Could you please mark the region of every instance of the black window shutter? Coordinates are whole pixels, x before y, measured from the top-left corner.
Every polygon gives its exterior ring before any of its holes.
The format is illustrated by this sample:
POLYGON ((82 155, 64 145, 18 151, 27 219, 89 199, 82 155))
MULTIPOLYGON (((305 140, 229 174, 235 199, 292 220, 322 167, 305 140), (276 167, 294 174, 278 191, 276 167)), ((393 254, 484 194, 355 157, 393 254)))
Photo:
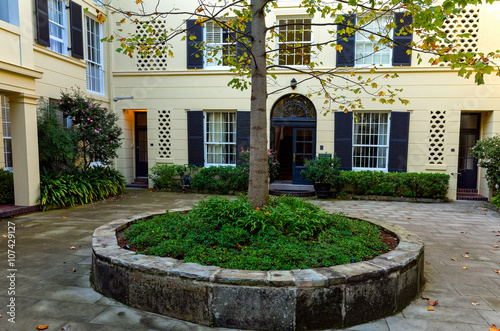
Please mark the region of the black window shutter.
POLYGON ((389 147, 389 157, 388 172, 407 172, 408 141, 409 129, 410 112, 391 112, 390 134, 389 147))
POLYGON ((188 148, 188 163, 192 165, 204 166, 204 121, 203 117, 204 115, 203 111, 188 111, 187 114, 188 148))
POLYGON ((393 66, 411 66, 411 54, 407 54, 408 47, 411 45, 412 39, 412 33, 407 31, 408 27, 413 23, 411 14, 405 16, 403 12, 395 13, 395 18, 396 28, 394 31, 394 41, 395 45, 393 49, 393 66), (400 33, 403 28, 405 28, 405 34, 400 33))
POLYGON ((250 59, 250 55, 251 33, 251 21, 247 21, 249 22, 245 22, 244 21, 245 27, 244 31, 245 35, 238 35, 238 40, 236 44, 236 50, 237 60, 246 53, 247 53, 247 57, 245 61, 249 59, 250 59), (244 41, 244 43, 240 42, 240 40, 244 41), (245 46, 246 43, 246 48, 245 46))
POLYGON ((239 154, 242 149, 248 149, 250 145, 250 111, 237 111, 236 115, 237 119, 236 129, 237 139, 236 137, 237 142, 236 146, 237 160, 239 159, 239 154))
POLYGON ((338 111, 333 114, 335 114, 334 123, 335 121, 334 128, 335 132, 334 137, 334 151, 337 157, 340 158, 341 165, 340 168, 342 170, 352 170, 352 133, 353 113, 351 112, 346 113, 338 111))
POLYGON ((199 24, 195 24, 196 20, 186 20, 187 28, 187 69, 202 69, 204 64, 203 55, 203 51, 199 49, 196 45, 203 42, 203 27, 199 24), (191 38, 193 35, 195 38, 191 38))
POLYGON ((49 22, 48 15, 48 0, 36 0, 36 12, 37 34, 37 42, 45 46, 50 46, 49 22))
POLYGON ((70 25, 71 37, 71 52, 72 56, 76 58, 83 59, 84 57, 83 33, 82 28, 83 25, 82 20, 82 6, 72 1, 70 1, 70 21, 71 27, 70 25))
MULTIPOLYGON (((351 34, 343 33, 337 35, 337 44, 343 47, 341 52, 337 51, 336 54, 336 63, 337 67, 353 67, 355 63, 355 31, 351 34), (347 41, 343 39, 345 37, 347 41)), ((343 24, 338 26, 338 30, 344 29, 348 26, 353 28, 355 24, 355 15, 343 15, 345 19, 343 24)))

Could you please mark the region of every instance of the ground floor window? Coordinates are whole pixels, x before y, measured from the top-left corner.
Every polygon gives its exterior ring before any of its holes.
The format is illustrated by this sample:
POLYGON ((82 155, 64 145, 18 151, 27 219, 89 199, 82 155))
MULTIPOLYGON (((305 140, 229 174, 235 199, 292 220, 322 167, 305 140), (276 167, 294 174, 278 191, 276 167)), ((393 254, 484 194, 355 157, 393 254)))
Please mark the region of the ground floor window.
POLYGON ((373 170, 388 171, 389 129, 389 124, 390 118, 388 113, 355 113, 353 116, 353 152, 352 156, 353 170, 373 170))
POLYGON ((12 158, 11 130, 10 113, 9 101, 7 97, 3 95, 0 95, 0 100, 2 115, 3 142, 4 150, 5 169, 12 170, 13 165, 12 158))
POLYGON ((205 139, 205 162, 207 166, 214 165, 232 165, 236 164, 236 112, 206 112, 205 139))

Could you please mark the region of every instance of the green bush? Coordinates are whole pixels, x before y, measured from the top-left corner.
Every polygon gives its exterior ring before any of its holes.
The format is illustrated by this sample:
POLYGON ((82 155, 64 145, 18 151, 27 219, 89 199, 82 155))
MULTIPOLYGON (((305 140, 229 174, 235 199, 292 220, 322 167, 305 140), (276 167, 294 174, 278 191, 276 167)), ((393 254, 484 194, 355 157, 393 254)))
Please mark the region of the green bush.
POLYGON ((343 187, 342 191, 357 195, 369 195, 398 196, 416 198, 444 198, 449 188, 449 180, 450 176, 446 174, 426 173, 399 173, 391 172, 387 173, 372 171, 341 171, 340 176, 341 187, 343 187))
POLYGON ((46 171, 41 174, 41 194, 38 199, 44 211, 50 206, 62 207, 68 205, 73 206, 77 204, 83 204, 100 200, 123 193, 125 189, 125 180, 121 174, 116 170, 105 167, 94 167, 82 172, 76 171, 69 173, 58 174, 46 171))
POLYGON ((0 168, 0 204, 14 204, 14 190, 13 173, 7 170, 3 169, 0 168))
POLYGON ((280 197, 271 197, 269 206, 255 209, 246 201, 246 196, 231 201, 224 198, 212 198, 201 201, 188 214, 170 213, 134 224, 125 234, 131 244, 136 245, 144 254, 171 257, 205 265, 214 265, 227 268, 254 270, 281 270, 304 269, 349 263, 353 259, 359 261, 377 255, 388 248, 381 241, 379 229, 369 223, 347 218, 341 214, 328 214, 316 206, 298 198, 284 196, 280 197))
POLYGON ((248 188, 248 172, 241 166, 210 166, 212 167, 201 168, 198 172, 194 174, 191 183, 191 188, 202 191, 209 191, 209 192, 225 194, 234 191, 246 191, 248 188))
POLYGON ((301 177, 304 179, 313 183, 331 184, 335 187, 339 181, 340 163, 340 159, 334 154, 332 158, 330 155, 318 155, 316 158, 311 160, 307 159, 305 161, 305 169, 301 171, 301 177))
POLYGON ((169 189, 176 189, 181 187, 180 179, 185 175, 185 170, 184 166, 178 165, 161 164, 157 164, 150 169, 149 177, 153 183, 153 188, 158 190, 169 189))
POLYGON ((500 136, 498 135, 494 137, 487 138, 477 141, 476 145, 473 147, 472 152, 475 158, 478 159, 478 166, 482 167, 486 169, 486 177, 488 184, 489 188, 499 191, 497 185, 500 185, 500 136))

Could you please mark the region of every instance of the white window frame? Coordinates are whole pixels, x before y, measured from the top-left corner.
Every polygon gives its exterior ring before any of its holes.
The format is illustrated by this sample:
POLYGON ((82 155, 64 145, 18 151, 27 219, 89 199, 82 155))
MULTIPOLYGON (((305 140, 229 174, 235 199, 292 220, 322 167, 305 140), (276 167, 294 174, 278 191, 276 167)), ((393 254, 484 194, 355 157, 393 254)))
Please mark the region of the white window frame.
POLYGON ((64 55, 68 55, 68 25, 67 2, 64 0, 48 0, 49 33, 50 37, 50 45, 48 48, 56 52, 64 55), (53 29, 61 29, 61 38, 53 33, 53 29), (51 18, 54 14, 57 16, 61 22, 56 21, 51 18), (59 6, 62 8, 54 8, 54 6, 59 6))
MULTIPOLYGON (((388 67, 392 66, 393 49, 392 49, 385 45, 376 45, 381 38, 375 35, 373 42, 369 38, 372 33, 364 31, 357 31, 355 35, 355 67, 366 67, 381 66, 388 67), (364 46, 369 50, 362 53, 358 53, 358 49, 363 46, 364 46), (382 59, 383 55, 387 55, 387 61, 383 63, 376 63, 378 62, 383 62, 376 59, 382 59), (379 50, 376 52, 373 51, 375 46, 379 46, 379 50)), ((364 28, 374 33, 378 33, 385 34, 385 30, 387 26, 394 18, 390 15, 385 15, 374 19, 367 25, 364 28)), ((391 36, 394 33, 392 28, 387 35, 391 36)), ((359 20, 357 16, 355 20, 359 20)))
POLYGON ((4 156, 5 169, 11 171, 13 170, 13 166, 9 159, 12 160, 12 144, 11 131, 10 110, 9 101, 7 97, 3 95, 0 95, 0 104, 2 119, 3 138, 2 142, 4 150, 3 151, 4 156), (8 140, 10 143, 10 151, 7 147, 7 144, 8 140), (8 157, 10 153, 10 158, 8 157))
POLYGON ((389 153, 390 133, 391 114, 387 112, 370 112, 357 112, 353 114, 352 133, 352 170, 356 171, 367 170, 388 172, 389 153), (360 152, 360 165, 356 166, 357 162, 356 148, 364 148, 369 151, 376 149, 377 155, 364 155, 360 152), (369 127, 364 133, 356 129, 362 127, 363 125, 376 126, 376 133, 372 132, 372 128, 369 127), (377 161, 377 164, 374 168, 370 163, 375 158, 376 160, 384 160, 385 167, 380 166, 377 161), (374 120, 376 116, 379 120, 381 115, 387 115, 387 123, 376 122, 374 120), (358 121, 360 120, 364 120, 363 115, 370 115, 370 121, 358 121), (358 135, 364 136, 365 139, 361 138, 361 142, 359 144, 357 139, 358 135), (380 143, 382 136, 385 136, 385 142, 380 143), (382 155, 384 150, 385 152, 385 156, 382 155))
POLYGON ((204 47, 204 69, 228 69, 231 67, 219 62, 224 55, 224 48, 226 47, 235 48, 231 51, 235 51, 234 56, 236 56, 236 32, 228 32, 228 35, 234 34, 234 40, 232 41, 227 39, 226 37, 224 41, 224 28, 219 25, 213 21, 208 22, 204 23, 203 33, 204 47), (211 48, 217 50, 217 56, 209 56, 208 53, 211 52, 211 48), (214 42, 215 38, 210 38, 213 40, 209 40, 210 33, 215 37, 217 33, 218 37, 221 39, 214 42), (213 32, 208 31, 213 28, 213 32))
MULTIPOLYGON (((310 32, 310 40, 308 41, 300 40, 302 41, 293 40, 295 41, 280 41, 279 35, 280 33, 279 28, 277 29, 276 44, 277 53, 276 62, 277 65, 281 65, 293 67, 305 67, 311 63, 312 54, 312 44, 314 39, 313 26, 311 25, 310 32), (303 47, 309 45, 310 50, 308 54, 309 58, 308 63, 304 63, 305 57, 299 56, 300 52, 297 50, 294 51, 297 53, 287 54, 281 54, 280 49, 280 45, 286 45, 288 44, 301 44, 303 47), (287 65, 285 60, 285 64, 280 64, 280 55, 284 55, 285 57, 293 55, 301 57, 301 64, 287 65)), ((308 16, 295 16, 293 17, 277 17, 277 25, 286 24, 289 23, 282 23, 282 21, 295 20, 309 20, 311 24, 313 23, 313 19, 308 16)), ((294 29, 291 31, 296 31, 300 32, 303 28, 294 29)), ((304 33, 302 31, 302 36, 304 33)))
MULTIPOLYGON (((206 167, 211 166, 236 166, 237 150, 237 140, 237 127, 236 129, 237 121, 237 111, 224 111, 220 110, 218 111, 205 111, 204 114, 204 162, 206 167), (221 163, 213 162, 209 162, 209 145, 218 146, 233 146, 232 148, 234 152, 230 153, 233 159, 233 163, 222 163, 223 155, 227 155, 227 153, 223 153, 222 147, 219 153, 218 153, 221 157, 221 163), (213 123, 221 123, 220 128, 222 129, 218 132, 209 132, 209 126, 210 122, 209 117, 216 114, 228 114, 232 115, 232 121, 229 117, 227 122, 218 121, 213 123), (222 141, 223 134, 228 134, 233 136, 233 141, 226 142, 222 141), (223 131, 223 124, 232 124, 233 131, 223 131), (211 133, 215 135, 213 141, 209 141, 209 134, 211 133), (216 135, 219 134, 219 137, 216 135)), ((212 154, 216 155, 215 153, 212 154)))
POLYGON ((101 41, 102 37, 102 25, 97 22, 96 20, 89 16, 85 16, 85 48, 86 46, 85 60, 87 64, 86 77, 88 91, 96 94, 105 95, 104 86, 103 52, 103 45, 101 41))

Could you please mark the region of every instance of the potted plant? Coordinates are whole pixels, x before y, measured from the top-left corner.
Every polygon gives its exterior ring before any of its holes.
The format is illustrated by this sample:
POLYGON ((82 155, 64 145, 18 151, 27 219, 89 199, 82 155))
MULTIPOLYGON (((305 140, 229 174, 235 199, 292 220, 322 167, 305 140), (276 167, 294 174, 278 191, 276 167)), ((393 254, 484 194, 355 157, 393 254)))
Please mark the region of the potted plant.
POLYGON ((339 168, 340 166, 340 159, 333 155, 333 157, 329 154, 320 154, 315 159, 309 160, 305 160, 305 169, 301 171, 301 177, 304 179, 314 183, 316 194, 318 198, 328 198, 331 186, 338 183, 340 172, 339 168))

